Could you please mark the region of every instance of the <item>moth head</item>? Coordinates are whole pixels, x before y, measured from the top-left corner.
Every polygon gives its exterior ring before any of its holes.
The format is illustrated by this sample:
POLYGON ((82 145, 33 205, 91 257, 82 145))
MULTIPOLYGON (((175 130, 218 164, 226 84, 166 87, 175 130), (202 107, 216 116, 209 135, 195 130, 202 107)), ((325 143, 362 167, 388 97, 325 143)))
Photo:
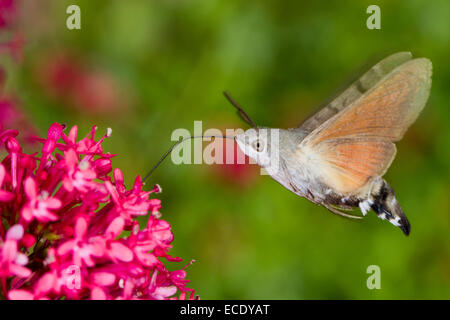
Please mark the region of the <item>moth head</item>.
POLYGON ((247 130, 243 133, 235 137, 236 141, 242 151, 249 157, 255 160, 260 166, 265 167, 270 164, 270 143, 268 139, 269 133, 269 129, 263 128, 252 128, 247 130))

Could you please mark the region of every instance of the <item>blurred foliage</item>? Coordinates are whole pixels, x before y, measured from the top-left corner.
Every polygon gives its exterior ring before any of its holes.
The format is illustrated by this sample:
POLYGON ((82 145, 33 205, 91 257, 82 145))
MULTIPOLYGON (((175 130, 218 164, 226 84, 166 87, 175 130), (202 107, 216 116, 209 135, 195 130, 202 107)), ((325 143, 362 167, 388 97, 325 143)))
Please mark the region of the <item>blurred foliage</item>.
POLYGON ((427 107, 398 146, 398 156, 386 175, 412 224, 411 236, 405 237, 400 230, 370 214, 360 222, 350 221, 331 214, 326 210, 294 195, 266 176, 257 176, 248 182, 226 180, 218 172, 219 168, 195 165, 176 166, 168 160, 151 177, 149 183, 162 185, 163 217, 172 224, 175 236, 174 253, 186 260, 195 259, 196 263, 188 267, 188 279, 203 299, 394 299, 450 298, 450 130, 449 87, 450 79, 450 2, 446 0, 374 1, 220 1, 216 0, 40 1, 23 0, 19 27, 26 38, 23 64, 14 64, 1 58, 10 75, 5 90, 14 93, 41 133, 54 121, 80 126, 79 134, 84 134, 94 124, 99 124, 101 135, 107 127, 113 127, 113 136, 104 143, 105 150, 119 154, 112 164, 123 169, 129 186, 137 174, 143 175, 171 145, 171 132, 178 127, 193 130, 193 120, 203 120, 203 128, 246 128, 220 93, 228 89, 259 125, 274 127, 295 127, 330 95, 385 56, 400 51, 411 51, 415 57, 427 57, 434 63, 433 86, 427 107), (122 95, 118 110, 92 112, 63 97, 55 98, 41 81, 47 71, 40 69, 42 62, 62 54, 83 64, 83 72, 99 71, 100 89, 104 78, 113 78, 112 100, 119 89, 122 95), (70 31, 65 26, 67 5, 80 4, 82 15, 82 29, 70 31), (377 3, 381 8, 381 30, 368 30, 366 7, 377 3), (373 264, 381 267, 381 290, 368 290, 366 268, 373 264))

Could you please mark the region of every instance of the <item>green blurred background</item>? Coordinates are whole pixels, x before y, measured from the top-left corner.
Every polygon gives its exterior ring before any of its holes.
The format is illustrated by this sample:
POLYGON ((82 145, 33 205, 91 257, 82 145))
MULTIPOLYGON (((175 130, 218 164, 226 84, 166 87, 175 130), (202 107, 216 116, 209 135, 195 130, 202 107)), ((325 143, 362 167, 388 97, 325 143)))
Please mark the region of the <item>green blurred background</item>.
POLYGON ((288 191, 266 176, 260 176, 254 166, 229 168, 194 165, 175 165, 168 160, 150 178, 150 182, 162 185, 163 218, 171 222, 175 236, 173 254, 196 262, 187 268, 190 285, 204 299, 450 299, 450 108, 450 62, 450 1, 432 1, 223 1, 213 0, 41 1, 23 0, 17 27, 25 38, 22 62, 16 63, 2 56, 0 62, 7 71, 6 93, 15 97, 29 124, 42 135, 54 121, 79 126, 81 136, 94 124, 99 124, 99 136, 110 126, 114 135, 104 143, 104 150, 118 154, 112 165, 123 169, 129 187, 137 174, 145 174, 171 144, 171 132, 178 127, 193 130, 193 120, 203 120, 203 128, 246 128, 221 94, 228 89, 259 125, 284 128, 296 126, 330 96, 372 65, 386 56, 399 51, 411 51, 415 57, 428 57, 433 63, 433 85, 427 107, 398 146, 398 155, 386 175, 412 224, 411 236, 405 237, 400 230, 370 213, 364 220, 355 222, 338 217, 288 191), (81 6, 81 30, 68 30, 66 9, 71 3, 81 6), (371 3, 381 6, 381 30, 368 30, 366 9, 371 3), (366 285, 368 265, 378 265, 381 269, 381 290, 369 290, 366 285))

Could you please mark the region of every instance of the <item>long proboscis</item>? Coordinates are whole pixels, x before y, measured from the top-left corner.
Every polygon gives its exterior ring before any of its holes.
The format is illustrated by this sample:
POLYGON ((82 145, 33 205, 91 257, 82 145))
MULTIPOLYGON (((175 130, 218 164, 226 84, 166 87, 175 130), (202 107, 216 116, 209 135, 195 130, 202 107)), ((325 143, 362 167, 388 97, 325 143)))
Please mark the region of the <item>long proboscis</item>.
POLYGON ((154 166, 146 175, 141 182, 145 182, 146 180, 167 157, 177 146, 185 141, 192 139, 202 138, 214 138, 233 139, 234 141, 235 136, 230 136, 222 135, 224 136, 214 135, 210 135, 206 136, 200 135, 202 136, 193 136, 187 137, 175 143, 160 159, 154 166))

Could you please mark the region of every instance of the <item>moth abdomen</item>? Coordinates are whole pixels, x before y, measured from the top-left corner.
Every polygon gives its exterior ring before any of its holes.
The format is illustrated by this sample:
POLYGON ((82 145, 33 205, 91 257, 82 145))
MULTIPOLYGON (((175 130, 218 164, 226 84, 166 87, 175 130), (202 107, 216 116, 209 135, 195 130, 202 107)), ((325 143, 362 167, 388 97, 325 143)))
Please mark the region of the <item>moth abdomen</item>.
POLYGON ((398 227, 403 231, 405 235, 409 235, 410 231, 410 224, 400 205, 395 196, 395 193, 391 186, 383 179, 380 179, 380 183, 372 189, 370 200, 368 200, 371 208, 382 220, 386 219, 394 225, 398 227))
POLYGON ((325 193, 325 198, 324 202, 328 204, 331 204, 340 207, 348 209, 353 208, 358 206, 360 200, 356 195, 344 196, 331 191, 331 189, 327 189, 329 190, 325 193))

